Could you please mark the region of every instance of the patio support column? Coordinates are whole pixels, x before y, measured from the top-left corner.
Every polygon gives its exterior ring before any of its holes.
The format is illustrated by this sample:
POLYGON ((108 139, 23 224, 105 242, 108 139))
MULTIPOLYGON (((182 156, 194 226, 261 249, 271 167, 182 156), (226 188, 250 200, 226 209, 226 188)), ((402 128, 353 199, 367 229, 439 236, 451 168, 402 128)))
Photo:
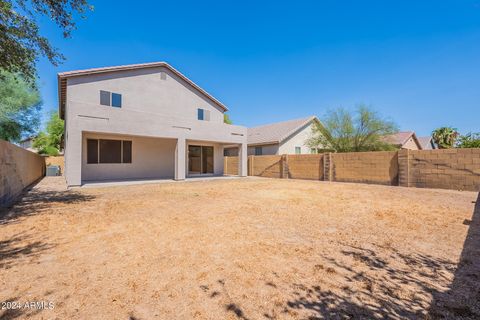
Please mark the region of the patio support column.
POLYGON ((68 143, 66 143, 65 153, 64 158, 65 156, 65 178, 68 186, 80 186, 82 182, 82 156, 83 140, 81 131, 73 131, 73 130, 69 132, 67 139, 68 139, 68 143))
POLYGON ((185 180, 186 162, 186 139, 183 137, 179 137, 177 141, 175 152, 175 168, 174 179, 177 180, 185 180))
POLYGON ((239 147, 239 151, 238 156, 239 154, 239 162, 238 160, 239 165, 238 172, 239 176, 240 176, 244 177, 248 175, 247 168, 247 163, 248 159, 247 154, 247 145, 246 143, 242 143, 239 147))

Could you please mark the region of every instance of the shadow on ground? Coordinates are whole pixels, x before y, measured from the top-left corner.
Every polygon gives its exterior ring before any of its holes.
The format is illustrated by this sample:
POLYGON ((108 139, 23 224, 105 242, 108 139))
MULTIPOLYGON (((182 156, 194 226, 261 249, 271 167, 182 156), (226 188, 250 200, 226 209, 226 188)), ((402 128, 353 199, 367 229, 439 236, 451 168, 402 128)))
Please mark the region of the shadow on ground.
MULTIPOLYGON (((264 319, 279 319, 287 317, 306 319, 460 319, 468 320, 480 319, 480 193, 475 206, 472 220, 465 220, 465 224, 470 225, 458 266, 454 261, 445 260, 424 254, 409 254, 400 252, 394 248, 371 245, 367 248, 343 244, 340 257, 334 259, 325 254, 315 267, 321 280, 314 283, 287 283, 277 276, 276 281, 268 281, 263 284, 279 292, 279 295, 289 297, 282 302, 269 305, 261 314, 264 319)), ((200 286, 211 299, 224 295, 223 304, 224 310, 240 319, 258 318, 258 314, 249 314, 242 307, 242 301, 233 301, 224 287, 225 280, 219 280, 220 290, 212 291, 208 285, 200 286)))
POLYGON ((61 190, 63 191, 37 189, 33 188, 33 189, 25 193, 14 205, 9 208, 0 208, 0 226, 16 222, 20 218, 38 214, 40 214, 45 211, 58 208, 58 206, 91 201, 95 198, 91 195, 84 194, 73 190, 61 190))
POLYGON ((322 284, 311 286, 307 286, 303 284, 294 284, 292 297, 287 303, 283 312, 289 313, 293 310, 307 310, 309 314, 308 319, 426 319, 429 305, 429 293, 436 291, 438 285, 447 285, 449 280, 444 274, 453 272, 455 266, 453 262, 439 259, 426 255, 415 254, 407 255, 399 252, 392 248, 385 248, 391 256, 383 258, 378 256, 374 250, 356 247, 351 247, 341 252, 344 256, 352 258, 352 262, 342 259, 342 262, 325 257, 328 262, 328 268, 318 264, 319 269, 325 269, 328 277, 339 280, 332 281, 343 284, 334 290, 322 290, 322 284), (351 267, 359 263, 362 267, 351 267))
POLYGON ((455 272, 454 279, 449 290, 443 293, 434 293, 434 300, 431 307, 430 312, 432 319, 480 319, 480 192, 475 205, 474 213, 471 220, 467 220, 463 223, 469 225, 469 230, 463 248, 457 270, 455 272))
POLYGON ((28 258, 33 258, 50 249, 54 247, 54 245, 41 241, 32 241, 31 237, 25 233, 21 233, 13 236, 6 240, 0 241, 0 269, 7 269, 15 265, 18 260, 28 258))

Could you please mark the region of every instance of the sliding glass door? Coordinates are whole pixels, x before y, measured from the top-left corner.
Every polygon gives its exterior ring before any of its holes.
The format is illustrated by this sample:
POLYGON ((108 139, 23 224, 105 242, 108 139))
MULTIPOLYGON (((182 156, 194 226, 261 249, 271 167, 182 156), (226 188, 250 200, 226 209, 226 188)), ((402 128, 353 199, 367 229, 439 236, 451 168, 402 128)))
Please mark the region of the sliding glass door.
POLYGON ((188 150, 188 171, 189 175, 214 174, 214 165, 213 146, 199 146, 189 145, 188 150))

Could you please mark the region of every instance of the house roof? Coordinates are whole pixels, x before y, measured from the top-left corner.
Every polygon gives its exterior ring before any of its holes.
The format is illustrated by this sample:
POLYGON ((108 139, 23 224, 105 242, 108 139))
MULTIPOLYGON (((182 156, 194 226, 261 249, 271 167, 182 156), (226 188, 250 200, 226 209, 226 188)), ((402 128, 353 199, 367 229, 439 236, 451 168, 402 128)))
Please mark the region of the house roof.
POLYGON ((247 141, 248 145, 256 145, 271 144, 280 143, 285 140, 312 121, 319 121, 317 117, 313 116, 310 116, 306 118, 297 119, 269 124, 251 128, 248 128, 248 132, 247 141))
POLYGON ((425 137, 418 137, 418 140, 420 144, 422 147, 422 149, 426 149, 430 143, 431 146, 432 142, 432 138, 431 136, 427 136, 425 137))
POLYGON ((417 138, 415 132, 411 131, 405 131, 403 132, 397 132, 397 133, 385 136, 384 139, 387 142, 398 146, 403 147, 408 140, 409 140, 412 136, 419 148, 423 148, 422 147, 417 138))
POLYGON ((162 67, 166 68, 186 82, 201 94, 216 105, 225 112, 229 109, 225 105, 208 93, 166 62, 154 62, 150 63, 146 63, 126 65, 107 67, 96 68, 62 72, 57 74, 58 84, 59 106, 59 113, 61 118, 63 119, 66 100, 67 80, 68 78, 102 73, 108 73, 122 71, 162 67))

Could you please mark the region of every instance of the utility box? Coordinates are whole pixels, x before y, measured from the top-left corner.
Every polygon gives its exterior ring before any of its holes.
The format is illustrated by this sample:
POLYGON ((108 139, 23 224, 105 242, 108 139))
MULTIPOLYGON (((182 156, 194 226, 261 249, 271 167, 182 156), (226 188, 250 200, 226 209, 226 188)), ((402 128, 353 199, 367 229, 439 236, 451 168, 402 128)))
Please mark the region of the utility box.
POLYGON ((60 166, 48 166, 46 170, 46 176, 59 176, 60 174, 60 166))

